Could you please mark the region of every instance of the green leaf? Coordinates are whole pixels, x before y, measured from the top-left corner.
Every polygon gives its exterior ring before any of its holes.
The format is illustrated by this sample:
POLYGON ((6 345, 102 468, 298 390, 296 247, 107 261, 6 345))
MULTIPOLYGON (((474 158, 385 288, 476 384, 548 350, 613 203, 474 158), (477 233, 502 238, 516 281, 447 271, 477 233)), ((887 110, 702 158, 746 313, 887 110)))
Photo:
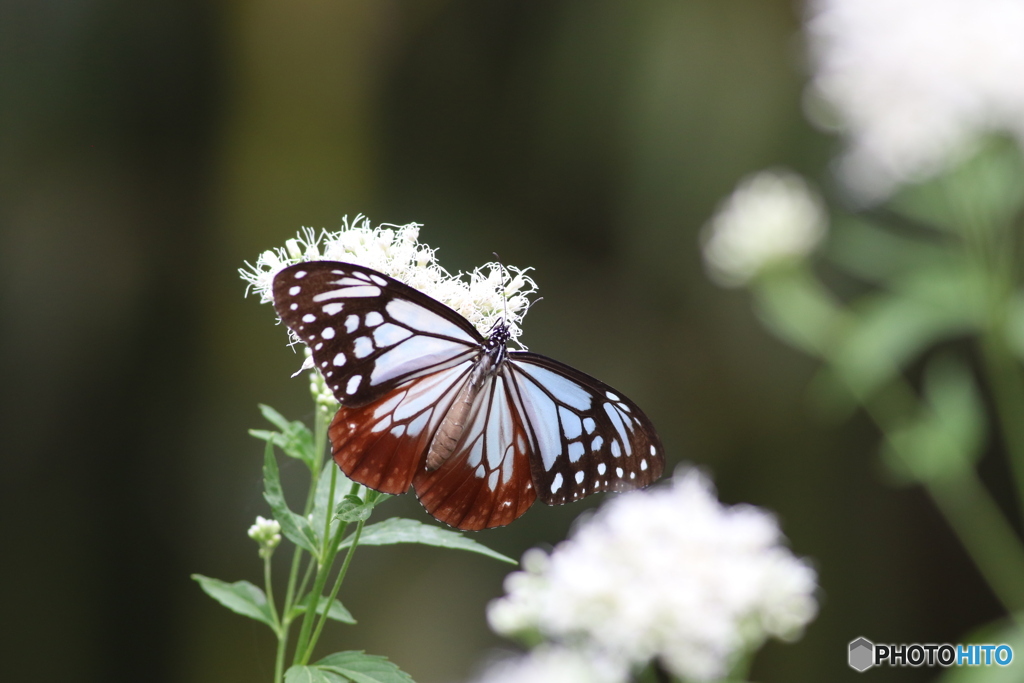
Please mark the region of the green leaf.
MULTIPOLYGON (((1020 679, 1019 664, 1012 663, 1008 666, 950 666, 937 678, 937 683, 1018 683, 1020 679)), ((994 644, 1007 644, 1012 648, 1015 660, 1024 649, 1024 633, 1016 624, 1020 622, 1009 618, 984 625, 960 640, 961 643, 994 644)), ((1022 615, 1017 615, 1018 621, 1022 615)))
POLYGON ((318 557, 319 549, 315 535, 306 518, 291 511, 286 504, 280 482, 278 467, 272 444, 268 442, 265 450, 264 469, 264 496, 274 513, 274 517, 281 525, 282 533, 294 543, 318 557))
MULTIPOLYGON (((391 518, 382 522, 365 526, 360 537, 359 545, 379 546, 406 543, 414 543, 432 546, 464 550, 481 554, 512 564, 518 563, 514 560, 466 537, 461 533, 430 525, 426 525, 414 520, 401 518, 391 518)), ((351 546, 352 535, 341 541, 340 548, 351 546)))
POLYGON ((860 216, 840 216, 836 221, 828 243, 829 259, 851 274, 868 282, 885 283, 901 278, 908 272, 948 259, 950 248, 959 247, 958 241, 947 239, 935 239, 933 234, 926 238, 886 229, 860 216))
POLYGON ((992 136, 979 145, 977 152, 933 179, 915 186, 910 186, 894 198, 894 204, 907 213, 950 231, 964 233, 977 230, 990 231, 1006 229, 1024 207, 1024 163, 1019 146, 1008 137, 992 136))
POLYGON ((833 342, 839 326, 843 321, 842 311, 819 281, 806 268, 789 268, 769 272, 755 282, 754 288, 756 311, 764 323, 778 336, 790 344, 813 355, 822 355, 833 342))
POLYGON ((927 367, 924 391, 926 401, 919 415, 896 433, 883 451, 884 461, 898 481, 915 482, 954 477, 974 465, 982 450, 985 438, 985 414, 981 398, 970 373, 964 365, 950 357, 944 356, 931 361, 927 367))
POLYGON ((369 518, 375 505, 373 502, 365 502, 357 496, 353 495, 346 495, 337 507, 335 516, 339 521, 346 522, 351 522, 364 521, 369 518))
POLYGON ((845 337, 829 349, 829 356, 834 370, 856 396, 864 398, 893 377, 928 348, 943 340, 964 335, 979 328, 983 310, 984 275, 963 264, 952 263, 910 273, 898 283, 893 283, 897 290, 864 297, 857 303, 855 316, 851 316, 845 337))
POLYGON ((313 434, 302 422, 296 421, 290 422, 271 407, 262 404, 258 405, 263 416, 281 431, 275 432, 263 430, 249 430, 250 435, 273 444, 282 450, 286 455, 303 461, 313 473, 319 460, 318 455, 315 451, 313 434))
POLYGON ((301 666, 297 665, 291 667, 285 672, 284 683, 345 683, 346 679, 336 674, 322 669, 316 666, 301 666))
POLYGON ((275 629, 272 614, 264 593, 260 588, 247 581, 240 581, 229 583, 216 579, 193 573, 192 578, 197 581, 204 592, 224 606, 236 613, 262 622, 275 629))
MULTIPOLYGON (((320 596, 316 614, 323 614, 325 608, 330 602, 330 608, 327 614, 328 618, 347 624, 356 624, 356 621, 348 610, 336 599, 329 601, 327 596, 320 596)), ((293 606, 288 615, 290 620, 305 612, 312 595, 311 593, 302 603, 293 606)))
POLYGON ((329 655, 313 665, 323 670, 338 674, 355 683, 413 683, 413 679, 406 673, 385 657, 365 654, 361 651, 346 651, 329 655))

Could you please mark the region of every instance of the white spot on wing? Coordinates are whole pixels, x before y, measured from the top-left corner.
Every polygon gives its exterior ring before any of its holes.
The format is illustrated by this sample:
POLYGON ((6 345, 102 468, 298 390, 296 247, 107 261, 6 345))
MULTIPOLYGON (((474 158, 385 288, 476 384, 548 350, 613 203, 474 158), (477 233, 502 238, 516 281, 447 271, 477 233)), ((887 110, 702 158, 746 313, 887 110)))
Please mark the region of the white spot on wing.
POLYGON ((344 323, 346 332, 350 334, 354 332, 358 328, 359 324, 359 315, 352 314, 347 316, 344 323))
POLYGON ((616 475, 621 478, 623 475, 623 470, 621 467, 617 467, 616 470, 616 475))
POLYGON ((618 440, 612 440, 611 445, 611 452, 613 457, 617 458, 621 456, 621 450, 618 440))
POLYGON ((355 340, 354 347, 354 355, 358 358, 364 358, 373 353, 374 349, 372 342, 369 337, 360 337, 355 340))
POLYGON ((387 281, 382 277, 378 275, 374 274, 369 274, 369 278, 374 282, 382 287, 387 285, 387 281))
POLYGON ((597 469, 597 470, 600 475, 604 475, 607 469, 606 464, 602 462, 598 464, 597 469))
POLYGON ((295 279, 300 279, 304 278, 307 274, 307 272, 302 270, 298 270, 294 274, 295 279))
POLYGON ((341 312, 343 308, 343 304, 339 303, 330 303, 332 304, 327 304, 322 307, 322 311, 328 316, 332 316, 336 315, 341 312))
POLYGON ((575 480, 577 484, 581 484, 583 481, 584 477, 584 473, 581 469, 581 471, 577 471, 575 476, 575 480))
POLYGON ((552 482, 550 490, 552 494, 556 493, 560 488, 562 484, 563 479, 561 473, 556 473, 554 480, 552 482))
POLYGON ((621 400, 619 396, 610 391, 606 391, 605 394, 610 400, 614 402, 618 402, 621 400))
POLYGON ((327 340, 335 338, 335 329, 332 327, 325 327, 321 333, 322 338, 327 340))
POLYGON ((596 427, 596 422, 590 417, 588 417, 583 420, 583 425, 585 430, 588 435, 593 433, 596 427))
POLYGON ((496 487, 500 470, 494 470, 488 478, 487 483, 488 489, 493 491, 496 487))
POLYGON ((298 295, 301 290, 301 286, 292 286, 289 290, 289 295, 292 296, 298 295))
POLYGON ((585 451, 585 447, 583 443, 577 441, 569 444, 568 449, 568 456, 570 461, 574 463, 578 461, 585 451))
POLYGON ((303 315, 302 320, 303 322, 310 323, 314 322, 316 320, 316 316, 312 314, 306 313, 308 314, 303 315))
POLYGON ((362 377, 361 375, 353 375, 348 381, 346 388, 346 393, 350 395, 355 393, 356 389, 357 390, 362 377))
POLYGON ((297 303, 294 303, 290 304, 290 310, 294 310, 293 311, 298 309, 298 305, 297 303))
POLYGON ((656 449, 654 445, 651 445, 650 447, 650 451, 651 455, 655 455, 656 453, 656 449))
POLYGON ((600 450, 603 445, 604 441, 603 437, 600 435, 596 435, 592 441, 591 446, 591 450, 596 452, 600 450))
POLYGON ((362 285, 347 287, 333 292, 317 295, 326 299, 328 294, 334 295, 329 298, 337 297, 353 298, 358 297, 372 297, 381 295, 381 288, 370 285, 362 285))
POLYGON ((647 459, 642 459, 640 467, 641 471, 646 471, 648 468, 648 463, 647 459))
POLYGON ((560 405, 558 410, 562 425, 564 435, 567 440, 572 440, 580 436, 583 430, 583 426, 579 417, 575 414, 560 405))
MULTIPOLYGON (((333 360, 333 365, 337 367, 343 366, 346 362, 346 358, 344 353, 338 353, 333 360)), ((326 365, 326 362, 323 364, 326 365)))
POLYGON ((381 324, 384 320, 382 315, 377 311, 371 311, 366 314, 365 319, 365 325, 369 327, 374 327, 381 324))

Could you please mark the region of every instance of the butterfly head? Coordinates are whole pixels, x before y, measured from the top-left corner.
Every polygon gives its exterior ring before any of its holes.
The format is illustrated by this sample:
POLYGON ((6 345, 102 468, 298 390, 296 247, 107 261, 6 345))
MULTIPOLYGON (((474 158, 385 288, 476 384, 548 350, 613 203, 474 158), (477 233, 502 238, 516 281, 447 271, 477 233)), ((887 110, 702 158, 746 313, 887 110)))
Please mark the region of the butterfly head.
POLYGON ((494 323, 489 334, 486 344, 487 350, 492 353, 500 351, 503 353, 510 338, 509 326, 503 318, 494 323))

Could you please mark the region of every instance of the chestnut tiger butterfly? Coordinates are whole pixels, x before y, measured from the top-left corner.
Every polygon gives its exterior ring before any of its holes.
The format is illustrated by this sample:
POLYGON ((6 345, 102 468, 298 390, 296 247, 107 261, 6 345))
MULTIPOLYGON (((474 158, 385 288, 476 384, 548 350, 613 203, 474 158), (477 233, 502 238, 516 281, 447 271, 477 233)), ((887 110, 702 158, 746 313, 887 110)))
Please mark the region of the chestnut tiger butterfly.
POLYGON ((663 447, 651 422, 634 403, 601 381, 540 354, 506 349, 509 329, 502 319, 485 339, 462 315, 427 295, 378 271, 354 264, 328 261, 309 261, 284 268, 273 278, 273 303, 281 319, 311 348, 313 361, 341 405, 328 430, 335 461, 351 480, 390 495, 405 493, 411 485, 428 513, 454 528, 476 530, 506 525, 522 515, 538 497, 549 506, 574 501, 594 493, 647 487, 661 475, 664 466, 663 447))

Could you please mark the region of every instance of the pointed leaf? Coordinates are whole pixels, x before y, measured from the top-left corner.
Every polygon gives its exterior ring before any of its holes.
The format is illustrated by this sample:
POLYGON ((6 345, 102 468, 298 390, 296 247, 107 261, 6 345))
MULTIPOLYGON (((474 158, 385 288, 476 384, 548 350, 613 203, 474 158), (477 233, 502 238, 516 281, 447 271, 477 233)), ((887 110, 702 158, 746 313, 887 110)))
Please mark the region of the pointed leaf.
MULTIPOLYGON (((340 601, 334 599, 330 604, 330 608, 328 612, 328 618, 347 624, 357 624, 356 620, 352 617, 351 613, 344 607, 340 601)), ((311 597, 311 595, 302 602, 293 606, 289 614, 289 619, 293 619, 300 614, 304 613, 311 597)), ((317 609, 317 614, 322 614, 329 601, 327 596, 320 596, 319 603, 317 609)))
POLYGON ((291 511, 286 504, 280 482, 278 467, 271 443, 268 442, 265 450, 264 469, 264 496, 274 513, 274 517, 281 525, 282 533, 294 543, 300 547, 316 555, 319 551, 316 536, 313 532, 307 519, 291 511))
POLYGON ((882 293, 862 298, 857 307, 857 315, 851 319, 846 337, 829 349, 829 355, 835 370, 855 395, 864 398, 890 379, 928 348, 941 341, 968 333, 978 328, 984 306, 982 302, 985 275, 961 264, 949 263, 939 267, 909 273, 898 285, 898 291, 882 293))
POLYGON ((927 369, 925 385, 925 404, 919 415, 896 433, 883 452, 885 462, 900 482, 916 482, 957 476, 967 468, 973 467, 982 450, 985 434, 985 415, 980 396, 969 371, 960 363, 949 357, 939 357, 931 362, 927 369))
POLYGON ((284 683, 344 683, 346 679, 338 675, 315 666, 301 666, 297 665, 291 667, 285 672, 284 683))
POLYGON ((273 444, 281 449, 286 455, 303 461, 311 471, 315 471, 318 460, 318 455, 315 451, 314 440, 312 433, 301 421, 288 421, 274 409, 261 403, 259 408, 266 419, 277 427, 281 431, 277 432, 262 430, 250 430, 250 435, 273 444))
POLYGON ((346 651, 330 655, 318 661, 315 665, 323 670, 339 674, 356 683, 413 683, 413 679, 396 665, 384 657, 366 654, 361 651, 346 651))
MULTIPOLYGON (((318 479, 310 525, 318 543, 321 543, 326 518, 337 506, 352 489, 353 484, 341 471, 331 458, 325 464, 318 479), (328 499, 330 491, 331 476, 335 477, 334 497, 333 504, 328 499)), ((334 534, 338 524, 337 520, 332 518, 330 534, 334 534)))
POLYGON ((229 583, 216 579, 193 573, 192 578, 198 582, 204 592, 224 606, 236 613, 262 622, 274 629, 273 618, 264 593, 260 588, 247 581, 240 581, 229 583))
POLYGON ((357 496, 353 495, 346 495, 336 508, 335 518, 340 521, 347 522, 364 521, 370 517, 374 507, 374 503, 367 503, 357 496))
MULTIPOLYGON (((382 522, 366 526, 361 533, 359 544, 375 546, 405 543, 414 543, 469 551, 485 555, 512 564, 518 563, 514 560, 466 537, 462 533, 430 525, 423 524, 415 520, 400 518, 391 518, 382 522)), ((340 548, 351 546, 352 535, 341 542, 340 548)))

